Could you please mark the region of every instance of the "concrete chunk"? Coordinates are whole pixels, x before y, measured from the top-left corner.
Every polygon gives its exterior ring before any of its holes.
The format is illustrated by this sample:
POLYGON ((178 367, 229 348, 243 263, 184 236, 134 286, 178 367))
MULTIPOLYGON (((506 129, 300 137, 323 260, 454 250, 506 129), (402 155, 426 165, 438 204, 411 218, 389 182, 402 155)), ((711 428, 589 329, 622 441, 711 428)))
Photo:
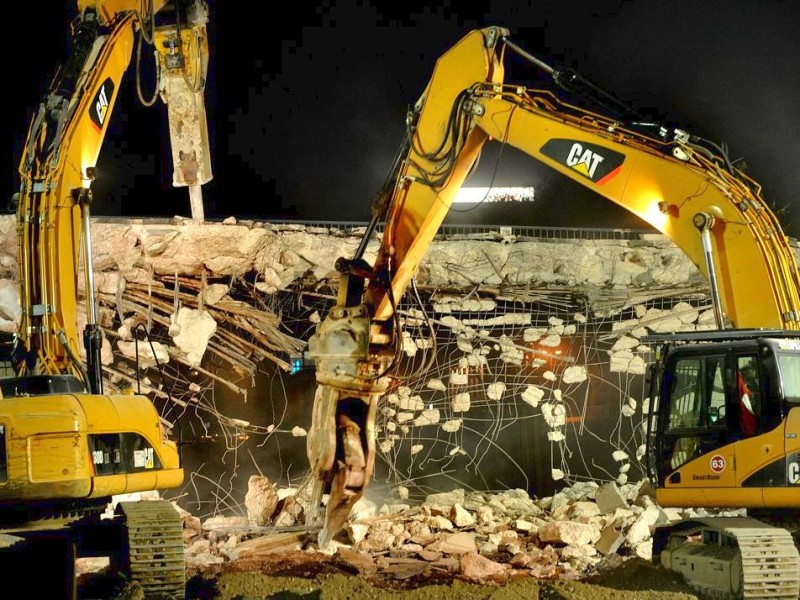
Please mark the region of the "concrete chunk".
POLYGON ((268 478, 258 475, 254 475, 249 478, 248 485, 248 490, 245 497, 245 504, 247 511, 248 518, 254 525, 263 526, 270 522, 272 517, 276 510, 279 500, 277 494, 268 478))
POLYGON ((594 547, 602 554, 606 556, 616 553, 626 539, 622 531, 622 524, 618 521, 614 521, 608 525, 602 530, 600 538, 596 542, 594 547))
POLYGON ((603 485, 597 490, 596 497, 597 506, 601 513, 606 514, 613 512, 616 508, 627 508, 628 504, 618 487, 614 482, 610 482, 603 485))
POLYGON ((450 535, 428 546, 426 550, 434 552, 440 552, 452 555, 461 555, 467 553, 477 553, 477 548, 474 533, 462 532, 450 535))
POLYGON ((505 582, 508 578, 508 574, 511 567, 508 565, 498 563, 476 553, 467 553, 460 558, 460 570, 462 577, 468 581, 482 583, 489 581, 505 582))
POLYGON ((539 539, 543 542, 552 542, 561 543, 567 545, 573 545, 592 544, 600 538, 600 532, 597 527, 589 524, 567 521, 552 521, 541 527, 538 532, 539 539))

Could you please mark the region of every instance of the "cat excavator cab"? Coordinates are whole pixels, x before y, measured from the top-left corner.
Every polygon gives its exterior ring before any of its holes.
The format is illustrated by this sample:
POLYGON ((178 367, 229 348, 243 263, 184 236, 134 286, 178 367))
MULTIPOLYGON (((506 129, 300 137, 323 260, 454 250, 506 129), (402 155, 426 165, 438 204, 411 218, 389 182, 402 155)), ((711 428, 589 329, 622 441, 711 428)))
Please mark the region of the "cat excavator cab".
POLYGON ((656 357, 649 371, 651 405, 647 417, 647 465, 649 479, 656 484, 656 500, 663 506, 720 509, 747 509, 747 516, 701 518, 660 526, 654 531, 653 554, 662 565, 679 572, 701 593, 736 598, 798 598, 798 553, 793 536, 798 530, 797 512, 800 502, 800 331, 759 329, 732 329, 728 330, 650 335, 641 340, 653 346, 656 357))
POLYGON ((0 361, 5 369, 0 383, 0 571, 8 588, 25 590, 32 598, 76 598, 75 557, 106 556, 150 596, 184 598, 185 572, 181 516, 168 500, 118 502, 113 516, 106 513, 115 495, 178 488, 184 481, 177 444, 150 398, 130 393, 104 393, 101 355, 102 338, 94 292, 90 216, 91 192, 98 156, 136 44, 138 61, 145 43, 156 49, 157 89, 145 103, 154 104, 159 95, 168 106, 171 149, 175 164, 173 184, 196 190, 211 178, 203 94, 207 64, 207 6, 200 0, 77 0, 78 15, 72 25, 72 51, 32 119, 19 168, 20 190, 14 197, 19 245, 19 282, 22 313, 19 329, 0 343, 0 361), (86 327, 79 333, 79 280, 84 282, 86 327), (30 578, 30 564, 46 566, 46 575, 30 578))
MULTIPOLYGON (((734 165, 719 145, 682 130, 630 120, 611 96, 572 71, 551 67, 515 44, 505 28, 490 27, 470 32, 437 60, 431 80, 407 117, 407 132, 385 185, 373 208, 373 219, 354 257, 337 260, 340 281, 336 303, 309 341, 309 355, 315 359, 317 386, 307 448, 315 485, 309 523, 320 527, 319 544, 325 546, 341 528, 372 477, 375 459, 375 418, 379 402, 391 384, 402 338, 397 309, 443 219, 488 140, 508 144, 638 216, 673 241, 707 278, 719 338, 692 340, 670 336, 658 347, 665 353, 656 375, 649 452, 658 500, 665 506, 795 507, 800 498, 795 489, 798 479, 795 421, 800 420, 800 408, 795 408, 793 360, 800 326, 800 278, 793 250, 775 215, 762 198, 760 186, 734 165), (566 102, 561 93, 505 82, 506 54, 512 52, 550 74, 554 82, 568 91, 581 86, 615 109, 596 113, 566 102), (759 380, 749 399, 759 411, 756 432, 739 440, 741 411, 734 399, 743 356, 754 359, 759 380), (374 265, 364 259, 367 243, 380 222, 384 230, 374 265), (702 385, 708 397, 689 407, 689 390, 702 385), (690 409, 702 409, 704 421, 685 424, 690 409)), ((707 538, 729 540, 724 559, 731 572, 745 573, 746 585, 715 584, 720 594, 745 594, 755 577, 749 565, 751 545, 709 522, 707 538)), ((800 564, 797 551, 791 543, 785 548, 787 568, 774 577, 797 598, 800 564)), ((776 569, 768 562, 758 566, 760 592, 773 593, 764 572, 776 569)), ((657 556, 679 544, 666 527, 656 537, 672 540, 656 547, 657 556)), ((735 526, 762 526, 762 521, 743 521, 735 526)), ((700 569, 718 568, 709 560, 700 569)))

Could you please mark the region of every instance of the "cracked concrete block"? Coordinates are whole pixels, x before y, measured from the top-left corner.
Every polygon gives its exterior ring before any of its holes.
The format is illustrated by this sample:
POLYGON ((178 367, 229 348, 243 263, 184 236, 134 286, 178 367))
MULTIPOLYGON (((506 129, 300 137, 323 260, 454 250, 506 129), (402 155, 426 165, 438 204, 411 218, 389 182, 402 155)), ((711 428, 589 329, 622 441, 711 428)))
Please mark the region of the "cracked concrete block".
POLYGON ((622 530, 622 521, 613 521, 606 526, 602 531, 599 539, 595 542, 594 547, 602 554, 606 556, 616 553, 625 541, 625 536, 622 530))
POLYGON ((451 490, 453 491, 430 494, 424 500, 423 505, 435 509, 440 509, 449 514, 450 511, 455 504, 459 504, 463 506, 465 502, 465 491, 462 489, 451 490))
POLYGON ((272 484, 268 478, 258 475, 254 475, 249 478, 248 485, 248 490, 245 496, 245 506, 247 511, 248 519, 255 525, 262 526, 269 523, 277 507, 279 500, 278 496, 272 484))
POLYGON ((476 521, 476 517, 471 512, 467 510, 460 504, 457 503, 453 505, 450 514, 450 520, 458 527, 469 527, 475 525, 476 521))
POLYGON ((539 403, 544 396, 544 390, 539 387, 535 385, 528 385, 525 390, 521 395, 521 399, 526 403, 535 408, 538 407, 539 403))
POLYGON ((611 349, 612 353, 613 352, 624 350, 630 350, 637 347, 640 343, 638 339, 626 335, 622 335, 614 344, 611 349))
MULTIPOLYGON (((170 359, 168 350, 165 346, 158 342, 146 343, 138 343, 138 361, 144 366, 154 366, 157 360, 158 364, 163 365, 168 363, 170 359)), ((137 360, 137 344, 132 341, 117 340, 116 344, 117 348, 122 355, 133 360, 137 360)))
POLYGON ((488 581, 494 581, 503 582, 508 579, 508 574, 511 568, 510 565, 495 562, 477 553, 467 553, 460 557, 460 573, 464 580, 481 583, 488 581))
POLYGON ((488 397, 493 400, 501 400, 503 395, 506 391, 506 387, 505 383, 501 382, 496 382, 488 385, 486 389, 486 393, 488 397))
POLYGON ((462 423, 462 419, 453 419, 447 421, 442 424, 442 430, 449 433, 453 433, 458 431, 461 427, 462 423))
POLYGON ((400 410, 407 411, 412 411, 423 410, 425 406, 420 395, 407 396, 403 395, 399 395, 398 400, 398 406, 400 410))
POLYGON ((606 514, 613 512, 616 508, 627 508, 628 504, 627 501, 614 482, 609 482, 599 487, 596 493, 596 504, 601 513, 606 514))
POLYGON ((516 530, 506 529, 501 531, 489 534, 488 541, 495 544, 501 548, 509 544, 519 542, 519 534, 516 530))
POLYGON ((419 417, 413 420, 414 425, 419 427, 429 425, 437 424, 440 420, 440 411, 437 409, 431 409, 427 410, 423 410, 419 417))
POLYGON ((518 530, 523 532, 528 533, 532 532, 536 530, 537 526, 536 524, 530 521, 522 519, 518 519, 513 522, 513 526, 518 530))
POLYGON ((357 544, 363 540, 364 540, 370 528, 369 524, 357 523, 349 523, 347 527, 348 536, 352 544, 357 544))
POLYGON ((448 535, 441 539, 426 547, 426 550, 448 554, 457 556, 468 553, 476 553, 477 549, 475 537, 475 533, 469 532, 462 532, 448 535))
POLYGON ((396 537, 388 532, 379 531, 375 532, 371 532, 359 545, 359 549, 376 553, 387 551, 391 548, 395 541, 396 537))
POLYGON ((630 363, 633 358, 633 354, 628 350, 620 350, 612 353, 610 359, 610 365, 609 367, 611 372, 627 372, 630 363))
POLYGON ((578 501, 573 503, 571 507, 570 518, 573 520, 583 520, 585 523, 602 513, 596 503, 591 501, 578 501))
POLYGON ((634 547, 641 542, 650 539, 654 526, 662 517, 662 513, 658 507, 649 507, 641 513, 627 531, 626 541, 629 546, 634 547))
POLYGON ((433 530, 446 531, 453 531, 453 523, 448 519, 441 515, 431 515, 425 519, 425 523, 433 530))
POLYGON ((542 526, 538 531, 538 537, 543 542, 549 542, 562 543, 566 545, 573 545, 592 544, 600 538, 600 532, 596 526, 588 524, 569 521, 551 521, 542 526))
POLYGON ((586 367, 582 365, 574 365, 566 368, 562 375, 562 382, 565 384, 579 383, 587 380, 588 378, 586 367))
POLYGON ((447 390, 447 386, 438 378, 434 378, 427 381, 426 386, 427 388, 431 389, 445 392, 447 390))
POLYGON ((217 329, 217 324, 214 318, 206 311, 201 311, 182 306, 178 312, 170 316, 170 333, 176 346, 180 349, 189 364, 193 366, 199 366, 205 353, 209 341, 217 329))
POLYGON ((652 540, 647 540, 635 545, 633 549, 636 556, 646 561, 650 562, 652 559, 652 540))

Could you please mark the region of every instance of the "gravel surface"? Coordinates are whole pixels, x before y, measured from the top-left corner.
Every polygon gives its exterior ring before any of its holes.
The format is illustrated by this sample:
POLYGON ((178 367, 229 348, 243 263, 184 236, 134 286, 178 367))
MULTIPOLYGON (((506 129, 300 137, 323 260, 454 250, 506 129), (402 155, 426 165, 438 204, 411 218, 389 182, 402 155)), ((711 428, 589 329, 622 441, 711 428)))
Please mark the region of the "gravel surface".
MULTIPOLYGON (((456 575, 442 574, 394 581, 383 578, 365 578, 348 571, 347 567, 328 555, 301 551, 240 560, 196 570, 188 575, 186 600, 326 599, 337 600, 365 598, 371 600, 381 600, 398 598, 471 600, 475 599, 622 600, 705 600, 693 592, 678 575, 636 558, 620 561, 583 580, 539 580, 529 576, 516 576, 503 583, 476 584, 460 580, 456 575)), ((111 598, 122 600, 141 600, 141 590, 102 573, 82 577, 79 593, 81 600, 97 600, 111 598)))

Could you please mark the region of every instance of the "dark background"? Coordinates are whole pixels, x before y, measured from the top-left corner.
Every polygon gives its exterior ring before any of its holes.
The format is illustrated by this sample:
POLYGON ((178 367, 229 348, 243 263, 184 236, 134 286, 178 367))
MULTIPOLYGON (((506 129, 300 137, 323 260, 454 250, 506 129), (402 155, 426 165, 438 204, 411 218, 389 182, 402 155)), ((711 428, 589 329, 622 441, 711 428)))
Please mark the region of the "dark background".
MULTIPOLYGON (((800 237, 800 210, 797 206, 800 113, 797 109, 800 3, 779 0, 534 2, 441 2, 435 9, 416 2, 335 1, 282 5, 280 13, 261 2, 224 2, 210 1, 210 77, 206 91, 214 180, 204 187, 206 218, 223 218, 365 220, 402 137, 406 110, 418 97, 430 77, 436 59, 473 28, 496 24, 510 28, 513 40, 549 64, 570 66, 648 115, 729 146, 732 159, 743 158, 790 236, 800 237)), ((188 192, 172 188, 164 106, 139 107, 132 67, 124 82, 98 165, 100 175, 95 183, 95 215, 168 216, 189 214, 188 192)), ((76 12, 71 3, 28 3, 17 5, 2 42, 6 65, 4 189, 8 197, 18 188, 17 165, 30 118, 57 66, 67 57, 69 22, 76 12)), ((495 185, 534 185, 536 202, 451 214, 447 219, 554 226, 638 227, 644 225, 626 212, 512 150, 503 150, 495 185)), ((488 184, 497 150, 489 149, 472 184, 488 184)), ((505 80, 531 83, 538 74, 529 67, 512 64, 505 80)))

